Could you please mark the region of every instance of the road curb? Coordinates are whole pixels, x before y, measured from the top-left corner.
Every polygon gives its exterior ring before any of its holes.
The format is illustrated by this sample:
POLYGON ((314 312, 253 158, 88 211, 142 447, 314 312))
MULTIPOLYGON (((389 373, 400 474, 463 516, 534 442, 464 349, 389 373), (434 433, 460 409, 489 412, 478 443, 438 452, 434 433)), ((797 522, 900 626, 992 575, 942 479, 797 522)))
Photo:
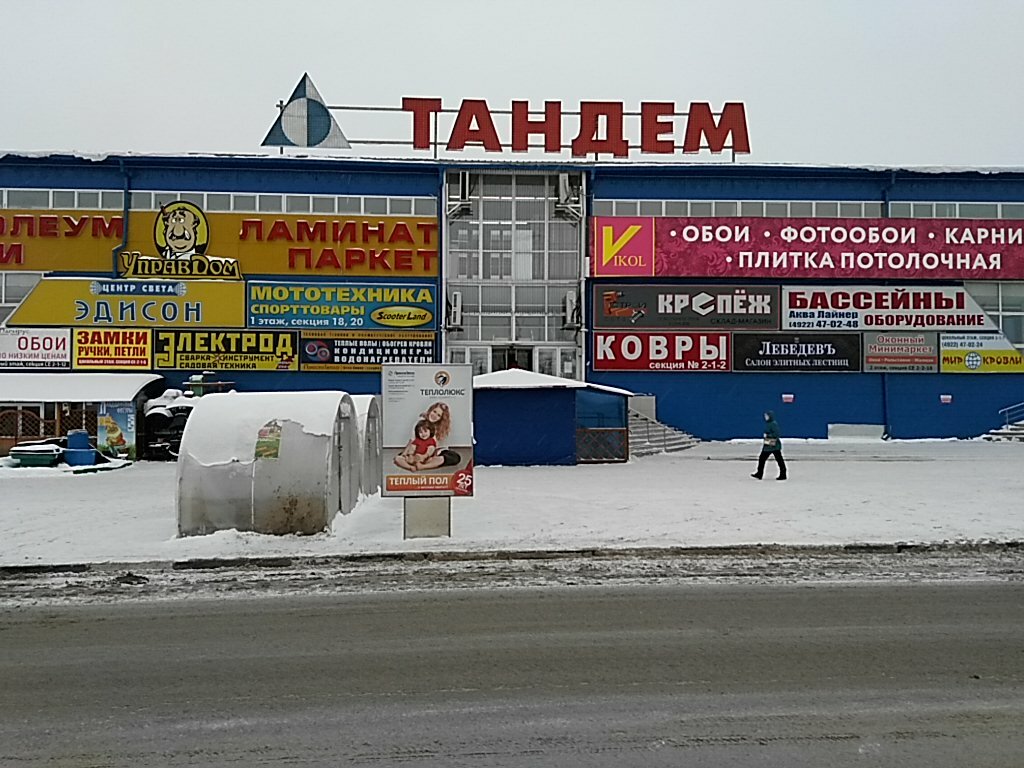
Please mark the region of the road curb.
POLYGON ((791 557, 823 557, 854 554, 893 555, 951 553, 974 553, 1024 551, 1024 539, 1002 541, 919 543, 855 543, 840 545, 759 545, 690 547, 591 548, 547 550, 507 550, 363 553, 346 555, 241 557, 233 558, 198 558, 170 561, 35 564, 0 566, 0 578, 67 573, 72 574, 126 571, 197 571, 223 569, 267 569, 389 562, 434 562, 539 560, 611 558, 791 557))

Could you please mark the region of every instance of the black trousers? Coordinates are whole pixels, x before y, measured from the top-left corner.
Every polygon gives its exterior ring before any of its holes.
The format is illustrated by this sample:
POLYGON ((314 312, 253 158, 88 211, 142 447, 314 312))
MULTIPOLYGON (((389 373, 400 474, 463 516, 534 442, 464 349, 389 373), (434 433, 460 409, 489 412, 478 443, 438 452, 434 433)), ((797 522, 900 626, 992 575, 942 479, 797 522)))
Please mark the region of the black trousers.
POLYGON ((782 455, 781 449, 777 448, 771 450, 763 449, 759 456, 756 477, 763 477, 766 460, 773 455, 778 466, 780 478, 786 478, 787 474, 787 470, 785 461, 782 455))

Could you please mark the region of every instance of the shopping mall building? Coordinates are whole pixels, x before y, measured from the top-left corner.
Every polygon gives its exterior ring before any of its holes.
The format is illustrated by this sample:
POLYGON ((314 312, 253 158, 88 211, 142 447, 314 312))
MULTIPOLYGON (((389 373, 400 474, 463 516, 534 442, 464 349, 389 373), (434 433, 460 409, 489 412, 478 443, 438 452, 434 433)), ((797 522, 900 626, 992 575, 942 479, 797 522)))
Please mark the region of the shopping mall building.
POLYGON ((379 392, 382 361, 470 363, 477 374, 515 367, 654 395, 658 419, 707 440, 757 436, 762 410, 775 409, 788 436, 825 437, 830 424, 881 424, 892 438, 976 436, 1003 422, 1001 410, 1024 399, 1024 171, 877 169, 712 163, 507 159, 356 160, 284 156, 0 156, 0 391, 0 407, 12 405, 4 387, 27 373, 154 373, 176 388, 197 374, 240 391, 339 389, 355 394, 379 392))

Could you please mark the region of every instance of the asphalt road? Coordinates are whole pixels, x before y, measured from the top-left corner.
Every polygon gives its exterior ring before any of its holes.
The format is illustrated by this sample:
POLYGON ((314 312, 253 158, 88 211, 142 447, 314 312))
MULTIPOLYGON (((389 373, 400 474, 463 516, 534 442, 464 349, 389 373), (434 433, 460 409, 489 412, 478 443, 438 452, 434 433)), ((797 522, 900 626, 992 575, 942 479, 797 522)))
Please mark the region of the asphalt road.
POLYGON ((8 608, 0 612, 0 765, 5 766, 528 766, 899 766, 1020 768, 1024 756, 1024 583, 955 583, 934 584, 697 585, 464 590, 160 601, 8 608))

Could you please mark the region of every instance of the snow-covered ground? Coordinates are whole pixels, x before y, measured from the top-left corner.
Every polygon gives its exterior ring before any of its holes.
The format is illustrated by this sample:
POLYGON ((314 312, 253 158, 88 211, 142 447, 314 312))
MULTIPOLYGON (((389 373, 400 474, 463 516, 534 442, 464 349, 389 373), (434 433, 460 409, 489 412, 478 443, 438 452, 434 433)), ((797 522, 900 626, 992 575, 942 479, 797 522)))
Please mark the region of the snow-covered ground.
POLYGON ((706 443, 679 453, 635 459, 627 463, 564 467, 478 467, 475 497, 452 499, 452 537, 404 540, 401 498, 365 497, 352 514, 336 517, 332 531, 314 536, 273 536, 229 531, 189 538, 176 537, 174 464, 142 462, 117 470, 88 474, 0 466, 0 567, 68 563, 132 564, 213 558, 318 557, 367 554, 666 548, 737 547, 760 544, 817 546, 901 542, 912 544, 997 542, 1024 540, 1024 443, 993 443, 982 441, 784 441, 791 479, 777 483, 772 462, 763 482, 751 478, 759 442, 706 443))

